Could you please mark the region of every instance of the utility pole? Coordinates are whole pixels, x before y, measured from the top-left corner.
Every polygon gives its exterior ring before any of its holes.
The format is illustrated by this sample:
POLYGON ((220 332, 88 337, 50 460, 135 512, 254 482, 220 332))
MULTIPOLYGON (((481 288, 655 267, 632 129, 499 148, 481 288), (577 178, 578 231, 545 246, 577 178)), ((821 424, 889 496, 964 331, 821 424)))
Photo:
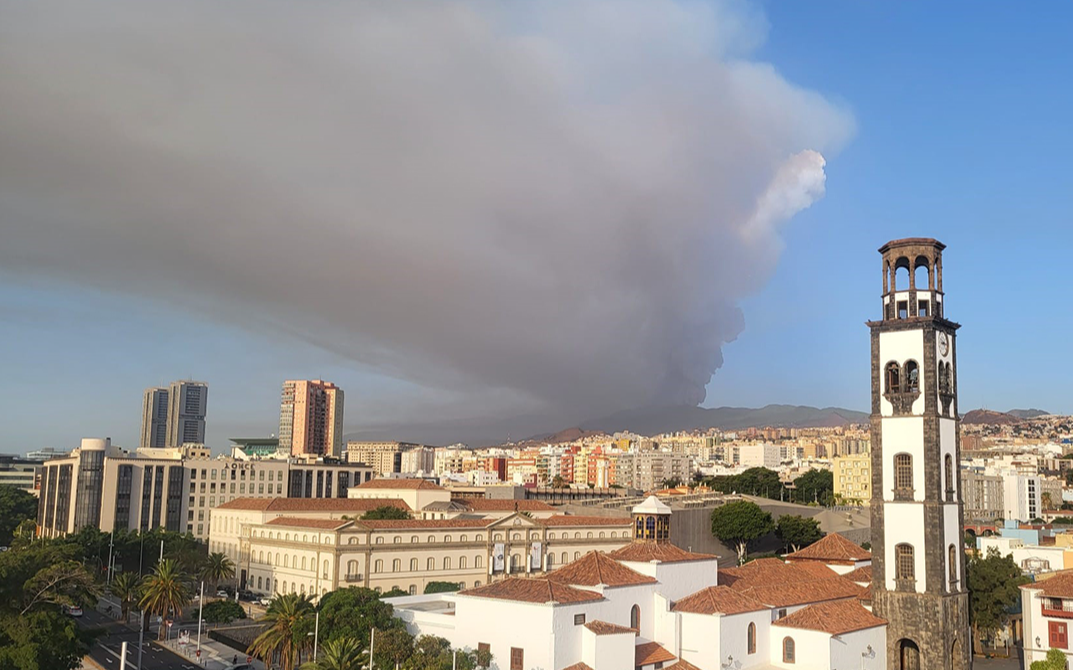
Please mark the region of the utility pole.
POLYGON ((144 605, 140 613, 139 624, 139 631, 138 652, 137 656, 138 660, 137 666, 139 670, 142 668, 142 662, 143 646, 145 622, 145 616, 144 605))
POLYGON ((110 587, 113 569, 113 557, 114 535, 114 526, 110 537, 109 548, 108 568, 107 575, 107 583, 110 587))
POLYGON ((319 630, 319 608, 316 613, 315 620, 314 643, 313 658, 314 663, 317 659, 318 650, 319 630))
POLYGON ((126 666, 127 642, 123 641, 121 645, 120 664, 120 670, 125 670, 126 666))
POLYGON ((375 628, 371 628, 370 644, 369 653, 370 658, 369 665, 370 670, 373 670, 374 647, 375 639, 375 628))
POLYGON ((199 613, 197 639, 197 656, 200 660, 200 652, 201 648, 200 643, 202 623, 204 599, 204 581, 202 579, 200 588, 199 613))

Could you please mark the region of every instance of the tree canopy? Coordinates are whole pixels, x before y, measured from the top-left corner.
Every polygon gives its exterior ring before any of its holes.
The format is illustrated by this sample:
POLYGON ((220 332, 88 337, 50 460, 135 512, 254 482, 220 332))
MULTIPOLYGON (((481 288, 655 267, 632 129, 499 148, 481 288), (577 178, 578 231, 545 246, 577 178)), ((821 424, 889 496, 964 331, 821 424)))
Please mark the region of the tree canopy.
POLYGON ((205 622, 216 624, 226 624, 236 620, 246 618, 247 614, 242 605, 232 600, 226 599, 209 602, 203 605, 202 610, 202 615, 205 622))
POLYGON ((24 522, 28 520, 36 520, 38 508, 38 498, 27 491, 8 485, 0 485, 0 546, 9 546, 12 542, 15 530, 24 522))
POLYGON ((778 518, 775 531, 777 536, 783 543, 785 548, 790 551, 796 551, 817 541, 823 537, 817 520, 796 515, 784 515, 778 518))
POLYGON ((456 582, 440 581, 431 581, 425 586, 424 593, 427 594, 446 592, 452 592, 459 591, 461 587, 460 583, 456 582))
POLYGON ((745 561, 750 543, 774 530, 775 526, 771 515, 754 503, 745 500, 728 503, 714 509, 711 514, 711 522, 712 534, 722 541, 734 546, 737 552, 739 565, 745 561))
POLYGON ((1066 654, 1060 649, 1052 648, 1048 650, 1045 660, 1037 661, 1033 662, 1030 666, 1030 670, 1066 670, 1066 654))
POLYGON ((816 502, 827 507, 833 503, 834 496, 833 473, 828 470, 819 470, 813 469, 804 473, 794 480, 794 491, 791 499, 800 503, 809 503, 816 502))
POLYGON ((735 493, 779 499, 783 486, 776 472, 763 467, 754 467, 736 475, 717 476, 704 481, 708 486, 717 491, 728 493, 735 493))
POLYGON ((967 565, 970 619, 975 636, 978 640, 982 635, 990 635, 1004 627, 1009 621, 1011 608, 1015 605, 1020 597, 1020 585, 1027 583, 1029 579, 1023 575, 1011 556, 1001 556, 997 550, 991 549, 986 556, 972 558, 967 565))
POLYGON ((399 520, 410 519, 411 515, 404 509, 398 507, 387 505, 382 505, 366 512, 361 518, 367 520, 399 520))
POLYGON ((403 622, 393 616, 393 609, 391 605, 380 600, 380 595, 370 589, 362 587, 349 587, 329 592, 320 600, 320 622, 323 639, 330 640, 348 636, 357 639, 365 649, 368 645, 370 628, 376 627, 378 635, 385 630, 404 626, 403 622))

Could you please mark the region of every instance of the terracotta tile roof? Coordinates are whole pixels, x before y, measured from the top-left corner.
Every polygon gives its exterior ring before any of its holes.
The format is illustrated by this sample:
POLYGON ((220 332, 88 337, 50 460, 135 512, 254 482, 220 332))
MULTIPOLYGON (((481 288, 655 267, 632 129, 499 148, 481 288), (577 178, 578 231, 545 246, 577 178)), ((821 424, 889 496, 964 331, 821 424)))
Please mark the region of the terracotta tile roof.
POLYGON ((541 512, 554 511, 556 508, 541 501, 535 500, 482 499, 475 498, 473 499, 464 499, 453 501, 460 503, 469 509, 475 511, 516 511, 541 512))
POLYGON ((675 663, 669 666, 664 666, 663 670, 699 670, 701 669, 684 660, 680 660, 675 663))
POLYGON ((772 625, 825 632, 834 635, 838 635, 869 628, 887 625, 887 621, 874 615, 866 609, 856 600, 840 600, 811 605, 778 620, 772 625))
POLYGON ((563 669, 564 670, 594 670, 589 666, 582 662, 578 662, 563 669))
POLYGON ((830 562, 852 562, 868 560, 871 558, 871 553, 839 534, 833 533, 825 536, 816 542, 796 552, 789 554, 784 557, 787 561, 806 560, 814 560, 830 562))
POLYGON ((370 489, 391 489, 395 490, 399 489, 418 490, 446 490, 434 483, 423 479, 400 479, 385 478, 381 479, 373 479, 351 488, 370 489))
POLYGON ((353 522, 349 520, 337 519, 324 519, 297 517, 278 517, 267 522, 272 525, 326 529, 332 530, 346 526, 353 522))
POLYGON ((791 566, 800 571, 803 571, 818 579, 837 577, 839 574, 823 563, 818 561, 801 561, 796 563, 791 566))
POLYGON ((676 657, 668 651, 657 642, 647 642, 635 646, 635 666, 640 666, 669 661, 673 661, 676 657))
POLYGON ((496 519, 477 518, 479 519, 410 519, 388 520, 371 520, 359 519, 355 524, 376 530, 405 529, 431 529, 454 528, 484 528, 496 522, 496 519))
POLYGON ((541 578, 507 578, 507 579, 482 586, 461 591, 459 595, 463 595, 535 603, 576 603, 603 600, 603 596, 595 592, 576 588, 541 578))
POLYGON ((628 527, 632 527, 632 520, 628 518, 615 517, 582 516, 564 515, 557 515, 542 519, 537 519, 536 522, 547 526, 575 526, 600 525, 607 526, 628 527))
POLYGON ((843 575, 843 577, 857 583, 870 583, 872 579, 872 568, 870 564, 856 569, 849 573, 843 575))
POLYGON ((375 498, 356 499, 348 498, 237 498, 214 508, 214 510, 240 510, 290 512, 352 512, 365 511, 385 506, 395 507, 411 511, 409 505, 401 499, 375 498))
POLYGON ((672 611, 705 614, 722 614, 729 615, 766 610, 768 607, 748 594, 735 591, 727 586, 716 586, 703 589, 679 600, 672 606, 672 611))
POLYGON ((602 621, 596 620, 585 624, 585 627, 598 636, 600 635, 623 634, 630 633, 635 635, 639 632, 635 629, 602 621))
POLYGON ((651 583, 656 583, 656 579, 637 572, 617 561, 598 551, 590 551, 580 558, 558 568, 548 575, 548 579, 566 584, 588 586, 604 585, 609 586, 621 586, 651 583))
POLYGON ((1040 590, 1042 596, 1061 598, 1073 598, 1073 570, 1068 571, 1061 571, 1055 574, 1055 576, 1022 585, 1021 588, 1026 589, 1040 590))
POLYGON ((786 607, 834 600, 851 599, 856 600, 861 596, 862 587, 841 577, 801 582, 783 581, 773 584, 742 589, 743 592, 770 607, 786 607))
POLYGON ((608 554, 611 558, 622 561, 639 562, 646 562, 657 561, 670 563, 675 562, 707 560, 717 560, 716 556, 712 555, 689 552, 671 544, 633 542, 608 554))
POLYGON ((765 558, 752 561, 742 566, 722 569, 718 572, 720 583, 738 588, 747 588, 753 586, 761 586, 796 580, 810 580, 814 578, 813 574, 796 565, 791 566, 775 558, 765 558))

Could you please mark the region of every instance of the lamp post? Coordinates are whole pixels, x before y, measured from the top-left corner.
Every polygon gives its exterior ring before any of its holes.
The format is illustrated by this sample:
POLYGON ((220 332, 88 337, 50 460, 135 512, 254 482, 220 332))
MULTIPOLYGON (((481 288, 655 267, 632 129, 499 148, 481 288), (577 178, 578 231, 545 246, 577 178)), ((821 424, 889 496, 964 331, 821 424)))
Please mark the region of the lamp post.
POLYGON ((204 597, 204 580, 202 580, 200 587, 199 610, 197 641, 197 656, 200 660, 200 652, 201 648, 200 643, 202 624, 204 597))

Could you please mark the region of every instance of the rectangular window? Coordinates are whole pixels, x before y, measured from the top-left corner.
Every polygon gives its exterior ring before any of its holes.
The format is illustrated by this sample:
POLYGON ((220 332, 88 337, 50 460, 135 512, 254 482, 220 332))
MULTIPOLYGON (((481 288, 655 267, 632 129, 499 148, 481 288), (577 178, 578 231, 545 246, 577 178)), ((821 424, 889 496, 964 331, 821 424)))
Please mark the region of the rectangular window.
POLYGON ((584 613, 574 614, 574 625, 581 625, 585 624, 586 620, 586 616, 584 613))
POLYGON ((908 316, 908 305, 907 301, 897 301, 897 319, 906 319, 908 316))
POLYGON ((510 670, 524 670, 524 658, 522 649, 512 647, 510 653, 510 670))
POLYGON ((778 617, 776 618, 780 619, 783 618, 787 616, 787 609, 785 608, 780 608, 778 611, 778 617))
POLYGON ((1049 644, 1050 648, 1068 649, 1068 634, 1065 622, 1056 622, 1052 621, 1048 622, 1049 644))
POLYGON ((929 305, 928 301, 918 301, 918 316, 924 317, 928 317, 928 311, 929 305))

